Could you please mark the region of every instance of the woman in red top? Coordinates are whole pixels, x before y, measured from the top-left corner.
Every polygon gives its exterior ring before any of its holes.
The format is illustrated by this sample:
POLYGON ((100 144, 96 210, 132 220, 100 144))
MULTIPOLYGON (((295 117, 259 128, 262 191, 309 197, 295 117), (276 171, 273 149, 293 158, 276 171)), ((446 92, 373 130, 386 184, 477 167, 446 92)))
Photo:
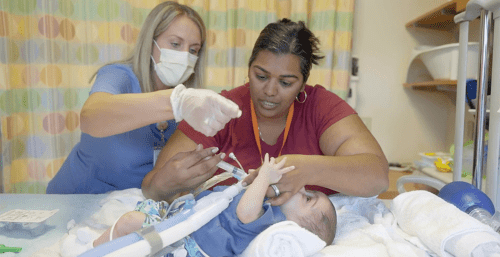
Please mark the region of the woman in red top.
MULTIPOLYGON (((249 83, 229 91, 222 91, 222 95, 234 101, 242 111, 242 116, 238 119, 233 119, 213 137, 207 137, 191 128, 187 123, 182 122, 160 154, 157 165, 146 176, 142 183, 142 189, 145 196, 157 200, 172 200, 182 192, 191 190, 215 174, 218 169, 209 167, 202 173, 185 170, 177 159, 179 152, 186 152, 202 147, 211 147, 224 153, 234 153, 245 170, 256 169, 261 166, 263 156, 267 153, 279 160, 287 156, 287 166, 295 165, 296 169, 283 175, 282 179, 275 185, 276 189, 268 189, 268 197, 279 196, 272 199, 270 204, 281 205, 304 186, 330 194, 337 192, 358 196, 374 196, 386 190, 388 186, 388 164, 385 156, 378 143, 352 108, 342 99, 318 85, 313 87, 306 84, 312 65, 317 63, 322 57, 317 54, 319 41, 302 22, 294 23, 287 19, 267 25, 258 38, 249 61, 249 83)), ((251 183, 256 175, 257 171, 246 177, 245 182, 251 183)), ((237 166, 236 162, 227 157, 224 160, 237 166)), ((226 184, 235 183, 229 179, 226 184)))

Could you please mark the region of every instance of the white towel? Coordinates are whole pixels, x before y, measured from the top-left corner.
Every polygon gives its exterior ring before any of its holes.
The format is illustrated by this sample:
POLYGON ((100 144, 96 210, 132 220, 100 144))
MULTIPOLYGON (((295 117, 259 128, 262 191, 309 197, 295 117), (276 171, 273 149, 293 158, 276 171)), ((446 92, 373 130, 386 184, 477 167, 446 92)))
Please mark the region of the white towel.
POLYGON ((326 243, 313 233, 301 227, 293 221, 282 221, 271 226, 261 233, 255 238, 252 241, 242 254, 241 256, 246 257, 301 257, 310 256, 318 252, 325 247, 326 243))
POLYGON ((483 224, 460 210, 456 207, 428 191, 419 190, 404 193, 397 196, 392 202, 391 209, 401 229, 408 234, 417 237, 428 247, 440 256, 445 256, 468 257, 472 256, 472 250, 477 250, 483 247, 490 246, 497 243, 500 247, 500 235, 495 232, 488 226, 483 224), (474 238, 474 247, 466 247, 471 244, 470 238, 474 238), (486 234, 490 236, 483 236, 486 234))
POLYGON ((337 232, 333 244, 326 247, 320 251, 321 256, 350 257, 364 257, 368 256, 375 257, 429 257, 429 255, 423 250, 406 241, 404 237, 400 236, 394 228, 397 226, 394 216, 381 200, 374 197, 367 198, 342 195, 338 194, 330 197, 337 211, 337 232))

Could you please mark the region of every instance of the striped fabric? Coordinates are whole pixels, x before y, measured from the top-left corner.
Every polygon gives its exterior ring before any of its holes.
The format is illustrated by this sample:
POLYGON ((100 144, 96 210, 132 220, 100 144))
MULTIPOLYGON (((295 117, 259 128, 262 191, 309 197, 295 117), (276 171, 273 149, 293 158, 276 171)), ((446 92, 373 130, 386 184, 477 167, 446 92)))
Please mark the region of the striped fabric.
MULTIPOLYGON (((15 193, 44 193, 48 182, 56 173, 73 147, 80 139, 80 111, 90 91, 89 79, 96 70, 107 62, 123 58, 132 48, 142 24, 149 12, 161 0, 0 0, 0 93, 1 155, 0 192, 15 193)), ((208 29, 208 47, 205 86, 218 92, 240 86, 247 76, 248 60, 254 43, 259 33, 268 23, 286 17, 295 21, 303 20, 320 39, 322 52, 325 57, 311 72, 308 84, 320 84, 342 97, 346 96, 348 86, 354 0, 178 0, 183 4, 187 4, 200 13, 208 29)))

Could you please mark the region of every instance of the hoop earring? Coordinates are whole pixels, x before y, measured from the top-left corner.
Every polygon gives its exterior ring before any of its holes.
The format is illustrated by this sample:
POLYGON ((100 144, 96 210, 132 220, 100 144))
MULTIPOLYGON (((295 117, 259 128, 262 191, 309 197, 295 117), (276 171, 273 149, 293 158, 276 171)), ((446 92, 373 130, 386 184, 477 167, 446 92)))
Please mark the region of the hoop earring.
POLYGON ((303 91, 304 95, 304 100, 301 102, 299 99, 300 91, 299 93, 296 97, 296 101, 299 103, 301 103, 301 104, 305 102, 307 98, 307 95, 306 91, 303 91))

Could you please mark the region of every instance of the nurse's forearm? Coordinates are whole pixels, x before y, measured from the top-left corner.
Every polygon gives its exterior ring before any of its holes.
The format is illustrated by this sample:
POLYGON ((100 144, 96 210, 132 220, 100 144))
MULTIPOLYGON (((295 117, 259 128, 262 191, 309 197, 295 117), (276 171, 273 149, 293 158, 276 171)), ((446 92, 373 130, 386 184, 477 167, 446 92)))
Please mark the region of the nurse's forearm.
POLYGON ((174 118, 170 101, 170 97, 172 90, 168 89, 149 93, 129 94, 123 94, 115 95, 101 92, 93 93, 85 103, 81 111, 80 119, 82 132, 89 134, 95 137, 104 137, 118 134, 137 129, 150 124, 162 121, 169 120, 174 118))
POLYGON ((348 156, 331 156, 309 155, 285 155, 277 159, 277 161, 286 156, 287 158, 286 166, 293 165, 297 168, 295 169, 308 175, 303 177, 308 180, 306 184, 312 185, 316 185, 332 189, 347 195, 366 197, 377 195, 387 190, 389 184, 388 177, 388 166, 386 161, 374 154, 365 153, 348 156))

